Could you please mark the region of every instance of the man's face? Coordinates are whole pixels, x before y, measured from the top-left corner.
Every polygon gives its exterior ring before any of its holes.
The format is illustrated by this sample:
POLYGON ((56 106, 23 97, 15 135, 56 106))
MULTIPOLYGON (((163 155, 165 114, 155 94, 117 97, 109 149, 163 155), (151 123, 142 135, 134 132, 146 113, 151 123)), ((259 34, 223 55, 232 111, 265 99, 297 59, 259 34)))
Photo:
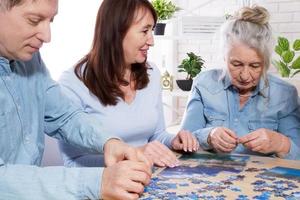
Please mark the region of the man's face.
POLYGON ((50 24, 57 12, 58 6, 58 0, 23 0, 23 3, 14 7, 7 11, 5 8, 0 8, 0 55, 8 59, 22 60, 26 61, 31 59, 34 52, 38 51, 42 46, 44 42, 50 42, 51 38, 50 28, 50 24))

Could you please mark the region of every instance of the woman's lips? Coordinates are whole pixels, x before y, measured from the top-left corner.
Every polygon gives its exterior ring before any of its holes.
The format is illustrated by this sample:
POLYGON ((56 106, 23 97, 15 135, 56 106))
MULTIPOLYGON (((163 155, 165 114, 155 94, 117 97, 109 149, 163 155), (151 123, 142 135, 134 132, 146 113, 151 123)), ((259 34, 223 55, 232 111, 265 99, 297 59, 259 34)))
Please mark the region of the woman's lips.
POLYGON ((239 84, 245 86, 250 84, 252 82, 239 82, 239 84))

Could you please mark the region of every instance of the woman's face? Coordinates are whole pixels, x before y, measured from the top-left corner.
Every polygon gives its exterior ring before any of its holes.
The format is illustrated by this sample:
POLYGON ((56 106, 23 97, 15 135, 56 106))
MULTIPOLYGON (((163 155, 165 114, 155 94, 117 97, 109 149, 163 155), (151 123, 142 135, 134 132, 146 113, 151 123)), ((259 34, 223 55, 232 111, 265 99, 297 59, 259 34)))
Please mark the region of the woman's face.
POLYGON ((234 43, 230 48, 228 52, 227 61, 226 59, 228 69, 232 84, 238 89, 240 93, 246 93, 252 91, 258 83, 263 72, 264 62, 262 58, 258 53, 258 52, 242 43, 234 43))
POLYGON ((123 48, 125 59, 126 65, 130 66, 132 64, 137 63, 141 63, 145 62, 149 48, 149 47, 154 45, 153 37, 152 32, 154 25, 154 20, 152 15, 150 11, 146 9, 139 9, 136 14, 135 18, 132 24, 128 30, 124 38, 123 43, 123 48))

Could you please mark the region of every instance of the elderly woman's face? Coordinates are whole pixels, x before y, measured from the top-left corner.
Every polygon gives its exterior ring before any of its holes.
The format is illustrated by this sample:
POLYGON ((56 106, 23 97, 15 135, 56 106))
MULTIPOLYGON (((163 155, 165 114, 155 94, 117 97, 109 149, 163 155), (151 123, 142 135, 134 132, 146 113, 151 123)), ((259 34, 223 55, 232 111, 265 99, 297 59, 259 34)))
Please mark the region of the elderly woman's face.
POLYGON ((234 43, 228 51, 227 60, 226 59, 229 75, 230 75, 232 84, 238 89, 240 93, 246 93, 253 90, 258 83, 263 72, 264 62, 262 58, 258 53, 258 52, 251 48, 241 43, 234 43))

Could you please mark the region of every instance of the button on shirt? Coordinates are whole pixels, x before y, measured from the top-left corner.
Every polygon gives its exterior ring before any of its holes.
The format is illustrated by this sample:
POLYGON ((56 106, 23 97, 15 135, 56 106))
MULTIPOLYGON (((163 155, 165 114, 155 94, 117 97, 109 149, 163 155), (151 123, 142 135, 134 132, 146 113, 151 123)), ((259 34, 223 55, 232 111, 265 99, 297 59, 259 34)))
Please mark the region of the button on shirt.
POLYGON ((50 77, 38 53, 33 56, 32 60, 27 62, 13 61, 9 62, 6 58, 0 57, 0 170, 0 199, 94 199, 99 198, 100 191, 102 168, 71 169, 60 167, 47 167, 43 168, 37 167, 40 165, 44 148, 44 133, 56 138, 61 139, 74 145, 85 147, 89 152, 102 152, 104 142, 109 139, 99 122, 88 116, 79 109, 60 93, 60 88, 50 77))
MULTIPOLYGON (((223 75, 222 70, 209 70, 198 75, 194 81, 193 85, 182 124, 182 128, 193 132, 196 136, 201 146, 205 149, 211 149, 211 147, 207 142, 208 135, 213 128, 218 127, 226 127, 232 130, 240 137, 260 128, 264 128, 276 131, 288 137, 291 142, 290 152, 284 157, 287 159, 300 159, 300 150, 299 146, 300 142, 300 114, 298 96, 296 88, 280 79, 270 75, 267 76, 268 83, 261 79, 258 85, 244 106, 240 109, 238 91, 232 85, 228 74, 223 75)), ((233 152, 238 153, 258 155, 262 154, 248 150, 243 145, 239 144, 233 152)))

